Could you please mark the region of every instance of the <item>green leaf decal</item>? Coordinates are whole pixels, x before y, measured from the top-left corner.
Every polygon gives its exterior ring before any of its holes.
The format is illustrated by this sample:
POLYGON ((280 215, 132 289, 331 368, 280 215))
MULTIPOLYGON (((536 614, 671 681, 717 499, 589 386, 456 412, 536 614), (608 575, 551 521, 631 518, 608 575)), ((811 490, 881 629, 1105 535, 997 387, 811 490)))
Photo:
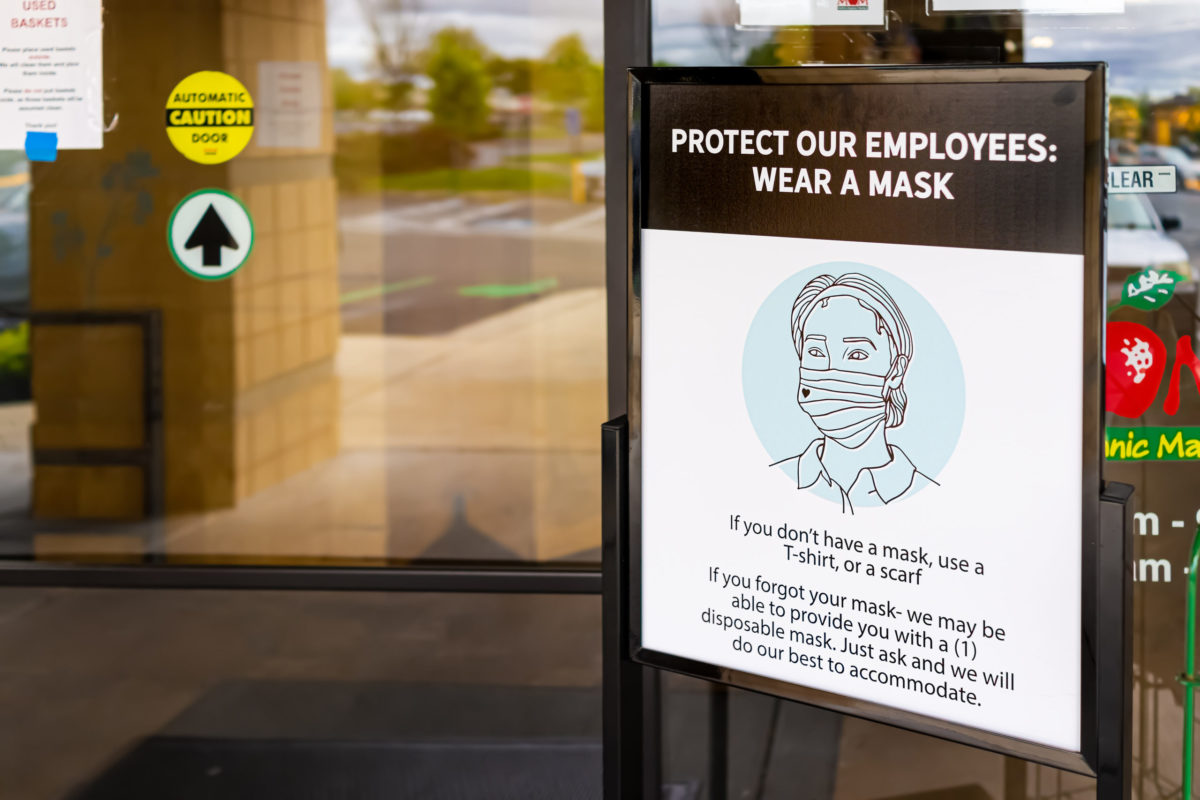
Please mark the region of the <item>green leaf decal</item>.
POLYGON ((1161 308, 1172 298, 1179 277, 1171 271, 1150 267, 1129 277, 1123 285, 1121 300, 1122 304, 1149 311, 1161 308))

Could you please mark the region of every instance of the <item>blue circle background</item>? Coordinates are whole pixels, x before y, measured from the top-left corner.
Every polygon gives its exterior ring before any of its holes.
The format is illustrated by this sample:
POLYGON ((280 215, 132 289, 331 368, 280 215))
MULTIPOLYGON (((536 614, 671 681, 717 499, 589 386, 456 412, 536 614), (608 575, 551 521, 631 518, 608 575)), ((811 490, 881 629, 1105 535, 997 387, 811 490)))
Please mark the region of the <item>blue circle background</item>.
MULTIPOLYGON (((744 396, 750 420, 772 463, 798 455, 820 434, 797 403, 799 360, 791 340, 790 313, 796 297, 809 281, 821 274, 839 275, 855 271, 877 281, 892 295, 912 329, 914 354, 904 382, 908 403, 903 424, 888 431, 888 443, 900 447, 920 472, 936 480, 957 447, 965 414, 965 383, 962 365, 954 340, 939 314, 921 294, 891 273, 865 264, 850 262, 825 262, 792 275, 773 290, 760 307, 751 324, 745 344, 742 367, 744 396)), ((808 491, 840 504, 838 489, 817 483, 808 491)), ((794 485, 796 467, 794 462, 779 467, 794 485)))

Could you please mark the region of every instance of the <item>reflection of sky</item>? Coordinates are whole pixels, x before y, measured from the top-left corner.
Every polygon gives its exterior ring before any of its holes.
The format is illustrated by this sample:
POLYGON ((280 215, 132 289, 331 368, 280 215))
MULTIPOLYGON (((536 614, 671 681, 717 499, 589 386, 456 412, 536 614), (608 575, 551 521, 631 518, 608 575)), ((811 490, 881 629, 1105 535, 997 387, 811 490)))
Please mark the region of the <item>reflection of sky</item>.
POLYGON ((736 65, 744 63, 751 47, 770 39, 769 33, 760 30, 742 31, 695 22, 674 24, 654 28, 653 35, 654 60, 676 65, 736 65))
POLYGON ((1193 0, 1128 0, 1124 15, 1098 15, 1090 17, 1028 16, 1025 31, 1026 59, 1032 61, 1106 61, 1111 65, 1110 88, 1113 93, 1136 94, 1146 91, 1155 98, 1180 93, 1192 86, 1200 86, 1200 4, 1193 0), (1054 42, 1048 47, 1030 46, 1054 42))
MULTIPOLYGON (((554 40, 567 33, 579 33, 594 58, 601 59, 603 46, 602 0, 427 0, 405 4, 423 10, 404 15, 403 22, 421 43, 439 29, 449 26, 471 28, 492 51, 507 57, 529 57, 541 55, 554 40)), ((372 60, 372 38, 364 22, 361 0, 327 0, 327 30, 328 56, 332 65, 345 68, 357 74, 363 74, 372 60)))
POLYGON ((762 31, 741 31, 735 29, 738 13, 736 0, 652 0, 653 28, 652 42, 655 60, 680 65, 724 65, 744 63, 750 48, 767 40, 770 34, 762 31))

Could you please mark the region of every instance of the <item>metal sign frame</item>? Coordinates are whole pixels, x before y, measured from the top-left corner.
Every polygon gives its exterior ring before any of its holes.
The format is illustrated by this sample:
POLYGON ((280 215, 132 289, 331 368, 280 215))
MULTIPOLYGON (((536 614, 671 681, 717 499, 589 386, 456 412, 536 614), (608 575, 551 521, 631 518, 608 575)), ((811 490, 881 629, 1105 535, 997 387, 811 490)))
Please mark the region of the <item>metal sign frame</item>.
MULTIPOLYGON (((1124 526, 1101 525, 1103 435, 1103 356, 1104 288, 1103 259, 1105 148, 1105 69, 1099 63, 968 67, 635 68, 628 71, 629 108, 627 326, 627 460, 622 481, 627 494, 628 619, 627 644, 632 662, 806 703, 1003 754, 1093 776, 1112 772, 1113 749, 1101 742, 1107 732, 1125 730, 1123 697, 1127 697, 1127 649, 1119 632, 1127 631, 1128 596, 1117 590, 1117 597, 1098 598, 1097 585, 1128 572, 1124 526), (1084 435, 1080 463, 1083 480, 1080 514, 1082 535, 1081 702, 1081 749, 1077 753, 874 703, 649 649, 641 644, 642 531, 641 392, 642 315, 641 300, 641 237, 649 191, 643 168, 649 133, 642 121, 648 120, 649 85, 666 83, 697 86, 831 84, 905 84, 970 83, 985 91, 988 85, 1048 81, 1078 83, 1085 96, 1084 186, 1084 296, 1080 298, 1085 326, 1084 345, 1080 363, 1084 389, 1081 405, 1084 435)), ((1118 754, 1128 750, 1128 738, 1119 736, 1118 754)))

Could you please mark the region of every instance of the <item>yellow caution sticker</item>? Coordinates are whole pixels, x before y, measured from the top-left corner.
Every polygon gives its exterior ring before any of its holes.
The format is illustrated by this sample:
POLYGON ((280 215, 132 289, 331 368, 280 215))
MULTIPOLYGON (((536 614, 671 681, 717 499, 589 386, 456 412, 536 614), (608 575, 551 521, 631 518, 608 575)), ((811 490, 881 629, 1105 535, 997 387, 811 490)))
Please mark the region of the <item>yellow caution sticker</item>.
POLYGON ((204 71, 191 74, 174 87, 166 105, 166 128, 168 136, 176 149, 189 159, 202 164, 216 164, 226 162, 240 153, 250 141, 254 131, 254 105, 250 93, 237 79, 225 73, 214 71, 204 71))

